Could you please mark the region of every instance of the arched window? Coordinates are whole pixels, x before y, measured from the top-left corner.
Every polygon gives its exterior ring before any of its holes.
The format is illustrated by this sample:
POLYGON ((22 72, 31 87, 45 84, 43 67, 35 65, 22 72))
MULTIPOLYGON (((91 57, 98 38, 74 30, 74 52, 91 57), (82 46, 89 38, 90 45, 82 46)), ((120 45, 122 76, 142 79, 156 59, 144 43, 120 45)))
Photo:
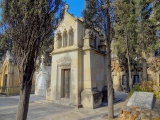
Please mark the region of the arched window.
POLYGON ((65 29, 63 33, 63 47, 66 47, 68 44, 68 37, 66 29, 65 29))
POLYGON ((69 46, 73 45, 74 43, 74 33, 72 27, 71 27, 69 31, 69 46))

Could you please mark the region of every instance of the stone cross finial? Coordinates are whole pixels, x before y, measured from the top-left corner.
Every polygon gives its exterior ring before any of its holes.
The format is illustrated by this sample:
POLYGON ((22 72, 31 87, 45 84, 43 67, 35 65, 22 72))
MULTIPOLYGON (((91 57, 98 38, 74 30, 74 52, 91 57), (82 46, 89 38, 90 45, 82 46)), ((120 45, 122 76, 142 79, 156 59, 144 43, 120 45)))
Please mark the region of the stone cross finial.
POLYGON ((67 12, 69 8, 69 5, 67 3, 65 6, 65 12, 67 12))
POLYGON ((41 62, 43 63, 44 62, 44 58, 45 58, 43 54, 41 57, 41 62))

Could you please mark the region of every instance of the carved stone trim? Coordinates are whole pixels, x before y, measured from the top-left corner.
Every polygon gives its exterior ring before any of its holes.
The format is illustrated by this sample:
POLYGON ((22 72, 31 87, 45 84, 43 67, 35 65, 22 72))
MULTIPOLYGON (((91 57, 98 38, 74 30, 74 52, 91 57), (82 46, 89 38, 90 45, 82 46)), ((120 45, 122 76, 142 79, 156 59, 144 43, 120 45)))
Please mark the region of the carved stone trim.
POLYGON ((61 57, 58 61, 57 59, 57 63, 59 67, 66 68, 70 68, 71 66, 71 62, 72 60, 68 57, 61 57))
POLYGON ((87 98, 90 103, 91 101, 91 94, 87 94, 86 97, 87 98))

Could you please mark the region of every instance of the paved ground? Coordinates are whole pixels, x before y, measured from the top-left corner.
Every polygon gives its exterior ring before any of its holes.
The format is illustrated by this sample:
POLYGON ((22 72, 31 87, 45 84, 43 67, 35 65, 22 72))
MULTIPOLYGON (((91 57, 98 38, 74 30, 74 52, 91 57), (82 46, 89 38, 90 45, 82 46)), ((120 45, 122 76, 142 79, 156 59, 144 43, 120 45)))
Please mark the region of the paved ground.
MULTIPOLYGON (((83 108, 79 109, 71 107, 63 106, 56 104, 47 102, 44 97, 37 96, 33 95, 31 95, 30 100, 28 116, 28 120, 104 120, 102 117, 107 114, 108 108, 107 106, 103 106, 99 108, 93 109, 87 109, 83 108)), ((19 96, 9 96, 11 97, 0 96, 0 120, 15 120, 16 117, 17 107, 19 96)), ((118 115, 118 111, 119 111, 124 100, 126 99, 127 95, 126 93, 122 92, 115 92, 115 94, 116 98, 120 98, 123 100, 118 103, 115 103, 114 105, 114 109, 115 115, 118 115)))

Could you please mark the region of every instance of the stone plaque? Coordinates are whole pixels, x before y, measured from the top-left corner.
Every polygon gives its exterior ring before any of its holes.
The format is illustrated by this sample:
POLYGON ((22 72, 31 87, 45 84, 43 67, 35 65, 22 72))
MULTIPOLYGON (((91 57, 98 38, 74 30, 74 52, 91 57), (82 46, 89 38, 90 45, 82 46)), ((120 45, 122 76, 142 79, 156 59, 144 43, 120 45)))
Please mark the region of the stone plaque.
POLYGON ((133 106, 145 108, 150 109, 152 109, 153 103, 154 93, 152 92, 134 92, 130 99, 129 100, 127 104, 127 106, 133 106))

